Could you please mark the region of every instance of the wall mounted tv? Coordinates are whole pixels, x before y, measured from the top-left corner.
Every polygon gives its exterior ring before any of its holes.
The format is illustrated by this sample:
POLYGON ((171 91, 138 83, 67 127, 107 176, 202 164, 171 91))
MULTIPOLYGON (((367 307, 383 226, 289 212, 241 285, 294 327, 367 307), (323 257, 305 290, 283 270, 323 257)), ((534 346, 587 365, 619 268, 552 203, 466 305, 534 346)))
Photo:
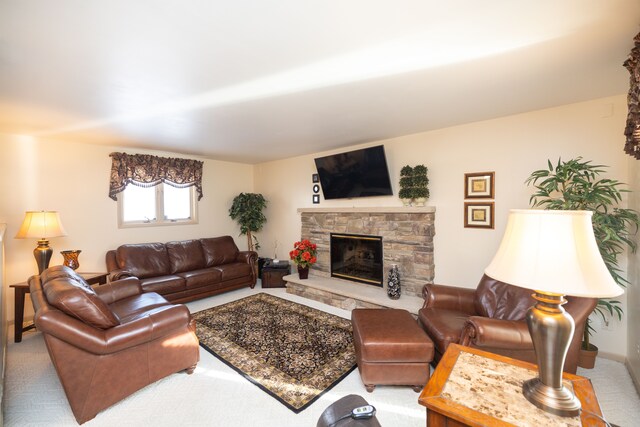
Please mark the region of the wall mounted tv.
POLYGON ((385 156, 384 147, 381 145, 373 147, 316 158, 315 162, 323 193, 325 199, 335 199, 393 195, 385 156))

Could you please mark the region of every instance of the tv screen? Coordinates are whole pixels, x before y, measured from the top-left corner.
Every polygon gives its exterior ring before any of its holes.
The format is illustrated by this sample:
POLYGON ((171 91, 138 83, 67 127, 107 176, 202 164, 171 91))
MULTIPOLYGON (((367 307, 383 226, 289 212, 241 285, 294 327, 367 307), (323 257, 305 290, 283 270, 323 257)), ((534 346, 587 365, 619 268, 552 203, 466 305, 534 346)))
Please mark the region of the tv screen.
POLYGON ((317 158, 315 162, 323 193, 325 199, 333 199, 393 195, 383 145, 353 151, 317 158))

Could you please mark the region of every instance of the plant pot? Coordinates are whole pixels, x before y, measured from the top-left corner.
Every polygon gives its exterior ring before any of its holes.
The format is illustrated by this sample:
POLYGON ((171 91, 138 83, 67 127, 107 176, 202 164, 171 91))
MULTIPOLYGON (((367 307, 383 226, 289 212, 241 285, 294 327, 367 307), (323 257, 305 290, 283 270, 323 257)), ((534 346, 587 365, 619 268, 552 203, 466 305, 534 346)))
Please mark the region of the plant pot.
POLYGON ((299 277, 301 279, 308 279, 309 271, 309 267, 304 267, 299 266, 297 267, 298 271, 299 277))
POLYGON ((416 206, 420 207, 424 207, 427 199, 424 197, 418 197, 420 198, 415 198, 415 200, 416 206))
POLYGON ((406 207, 411 205, 412 198, 402 198, 401 200, 404 206, 406 207))
POLYGON ((585 369, 593 369, 595 365, 596 359, 598 352, 598 347, 590 343, 588 349, 581 348, 579 352, 578 361, 578 366, 585 369))

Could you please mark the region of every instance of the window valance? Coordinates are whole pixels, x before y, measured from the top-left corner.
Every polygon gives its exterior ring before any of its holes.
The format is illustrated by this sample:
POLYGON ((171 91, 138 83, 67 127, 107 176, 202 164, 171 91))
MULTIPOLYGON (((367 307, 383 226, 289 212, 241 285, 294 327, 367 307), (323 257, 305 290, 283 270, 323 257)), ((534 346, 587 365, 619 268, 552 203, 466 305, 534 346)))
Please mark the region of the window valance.
POLYGON ((628 113, 625 131, 626 140, 624 150, 628 154, 640 160, 640 33, 633 38, 635 44, 630 53, 628 58, 624 63, 630 74, 630 87, 628 95, 628 113))
POLYGON ((163 183, 179 188, 195 186, 198 194, 198 201, 203 197, 202 184, 202 177, 203 161, 175 158, 167 158, 150 155, 119 153, 115 152, 110 154, 112 158, 112 165, 110 179, 109 197, 117 201, 117 193, 124 191, 127 185, 131 184, 143 187, 151 187, 163 183))

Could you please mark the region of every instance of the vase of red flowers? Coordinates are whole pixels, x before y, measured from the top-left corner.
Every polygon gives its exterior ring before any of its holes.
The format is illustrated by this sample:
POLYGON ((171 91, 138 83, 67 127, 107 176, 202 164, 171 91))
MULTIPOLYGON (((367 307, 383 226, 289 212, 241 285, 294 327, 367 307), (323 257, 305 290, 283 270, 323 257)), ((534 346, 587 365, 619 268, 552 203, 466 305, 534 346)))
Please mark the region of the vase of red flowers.
POLYGON ((291 259, 297 266, 300 279, 308 279, 309 269, 312 264, 316 263, 317 259, 317 245, 312 243, 308 240, 305 239, 294 243, 294 249, 289 254, 291 259))

